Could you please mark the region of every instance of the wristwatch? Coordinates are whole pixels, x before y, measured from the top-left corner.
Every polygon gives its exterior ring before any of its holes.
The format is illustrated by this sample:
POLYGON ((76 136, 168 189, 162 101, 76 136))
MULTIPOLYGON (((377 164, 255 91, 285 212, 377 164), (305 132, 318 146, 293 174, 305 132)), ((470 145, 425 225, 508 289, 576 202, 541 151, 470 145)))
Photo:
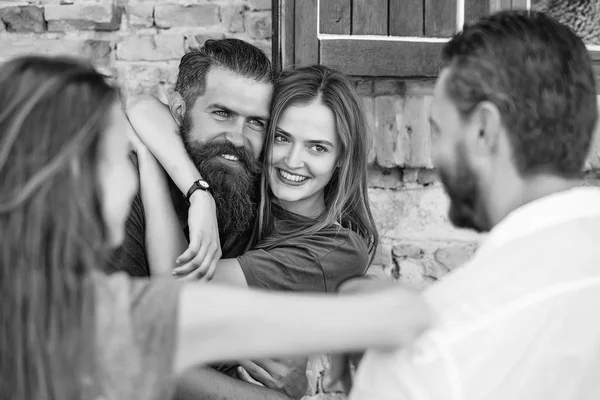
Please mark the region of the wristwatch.
POLYGON ((186 195, 186 200, 189 206, 190 202, 190 199, 193 193, 197 190, 201 190, 209 192, 210 190, 210 186, 205 180, 201 179, 199 179, 192 184, 186 195))

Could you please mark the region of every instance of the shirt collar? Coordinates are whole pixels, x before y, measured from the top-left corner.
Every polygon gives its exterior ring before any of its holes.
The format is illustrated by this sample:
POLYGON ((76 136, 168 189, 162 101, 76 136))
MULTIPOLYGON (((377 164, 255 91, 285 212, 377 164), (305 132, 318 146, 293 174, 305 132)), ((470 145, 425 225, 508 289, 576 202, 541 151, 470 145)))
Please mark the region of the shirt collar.
POLYGON ((554 226, 581 218, 600 216, 600 187, 577 187, 571 189, 551 194, 528 203, 512 211, 490 231, 488 237, 480 248, 479 253, 486 252, 504 245, 509 242, 535 233, 554 226))

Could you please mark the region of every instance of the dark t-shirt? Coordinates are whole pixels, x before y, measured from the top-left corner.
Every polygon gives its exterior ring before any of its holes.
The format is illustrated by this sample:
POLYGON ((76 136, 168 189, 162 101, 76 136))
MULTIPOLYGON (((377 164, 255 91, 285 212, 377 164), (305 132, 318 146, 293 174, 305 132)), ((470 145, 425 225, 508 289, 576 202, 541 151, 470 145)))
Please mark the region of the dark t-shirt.
POLYGON ((369 256, 365 240, 356 233, 337 224, 330 225, 313 234, 295 237, 292 235, 308 225, 312 225, 316 221, 287 212, 278 207, 274 207, 276 230, 284 237, 288 237, 272 247, 252 250, 237 257, 249 286, 263 289, 306 292, 334 292, 342 282, 350 278, 364 275, 368 266, 369 256))
MULTIPOLYGON (((123 244, 115 251, 108 264, 106 271, 108 273, 123 271, 134 277, 145 277, 150 276, 150 270, 146 254, 145 233, 146 224, 143 204, 139 192, 132 203, 131 210, 125 226, 125 236, 123 244)), ((243 253, 247 245, 250 235, 245 233, 239 240, 235 241, 231 248, 223 248, 223 258, 233 258, 243 253)), ((182 196, 176 188, 171 184, 171 196, 176 210, 179 215, 181 220, 187 221, 187 206, 182 196)), ((188 235, 187 228, 183 228, 187 239, 188 235)))

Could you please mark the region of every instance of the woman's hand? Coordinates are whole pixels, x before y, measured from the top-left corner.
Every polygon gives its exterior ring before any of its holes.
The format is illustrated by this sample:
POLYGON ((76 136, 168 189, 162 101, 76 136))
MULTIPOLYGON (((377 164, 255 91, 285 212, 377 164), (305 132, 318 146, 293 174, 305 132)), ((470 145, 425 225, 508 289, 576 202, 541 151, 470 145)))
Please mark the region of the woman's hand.
POLYGON ((215 272, 217 261, 222 257, 216 213, 216 206, 213 198, 207 191, 197 190, 191 195, 188 217, 188 223, 190 242, 186 251, 177 258, 176 262, 178 266, 172 271, 174 275, 182 277, 206 280, 211 280, 215 272))

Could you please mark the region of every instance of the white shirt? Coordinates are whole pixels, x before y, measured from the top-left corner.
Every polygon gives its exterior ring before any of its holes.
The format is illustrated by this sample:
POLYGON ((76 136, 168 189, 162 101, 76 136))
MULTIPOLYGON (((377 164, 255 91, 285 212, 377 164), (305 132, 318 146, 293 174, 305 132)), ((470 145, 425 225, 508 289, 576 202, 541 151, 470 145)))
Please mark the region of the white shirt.
POLYGON ((438 317, 435 326, 413 345, 391 353, 371 351, 366 354, 357 373, 350 400, 429 400, 438 399, 461 400, 564 400, 569 399, 600 400, 600 189, 593 187, 581 187, 548 196, 525 205, 514 211, 491 231, 487 240, 471 261, 423 292, 438 317))

